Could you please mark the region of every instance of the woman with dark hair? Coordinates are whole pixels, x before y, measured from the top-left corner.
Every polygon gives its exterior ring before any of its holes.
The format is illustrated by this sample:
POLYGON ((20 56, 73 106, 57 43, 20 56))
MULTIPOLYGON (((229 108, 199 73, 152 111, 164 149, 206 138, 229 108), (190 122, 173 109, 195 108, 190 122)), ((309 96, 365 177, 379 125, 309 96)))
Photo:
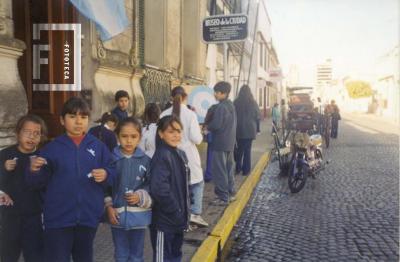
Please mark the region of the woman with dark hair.
POLYGON ((203 173, 201 166, 200 156, 198 151, 196 145, 201 143, 203 138, 196 114, 186 106, 187 95, 183 87, 177 86, 171 90, 171 96, 173 99, 173 103, 172 108, 169 108, 163 111, 159 118, 169 115, 171 115, 179 118, 183 126, 183 134, 181 142, 178 147, 186 153, 188 160, 188 165, 190 169, 191 178, 190 185, 192 198, 191 214, 190 221, 202 226, 208 226, 208 223, 201 217, 202 209, 203 192, 204 188, 203 173))
POLYGON ((254 99, 250 89, 248 85, 243 85, 240 90, 237 98, 235 99, 234 104, 236 110, 237 116, 237 126, 236 139, 237 143, 236 166, 236 173, 242 172, 243 175, 249 175, 251 168, 251 152, 252 142, 255 138, 257 133, 257 123, 260 119, 260 113, 258 105, 254 99))

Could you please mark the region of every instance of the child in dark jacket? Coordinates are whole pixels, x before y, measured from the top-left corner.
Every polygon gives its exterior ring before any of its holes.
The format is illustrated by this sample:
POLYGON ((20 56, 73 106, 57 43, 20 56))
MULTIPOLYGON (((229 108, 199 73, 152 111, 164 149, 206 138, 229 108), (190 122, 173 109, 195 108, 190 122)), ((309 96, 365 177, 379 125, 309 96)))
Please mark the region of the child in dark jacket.
POLYGON ((117 145, 117 139, 115 134, 114 131, 117 126, 118 122, 118 118, 113 114, 109 112, 107 112, 102 115, 101 119, 97 121, 101 123, 100 125, 93 127, 89 130, 89 134, 91 134, 97 138, 105 144, 111 153, 117 145))
POLYGON ((32 157, 30 167, 26 178, 32 185, 45 188, 44 201, 44 231, 45 261, 51 262, 55 261, 59 262, 70 261, 71 255, 74 261, 93 261, 93 242, 99 221, 103 213, 104 203, 104 191, 107 186, 111 186, 115 175, 115 170, 112 166, 111 154, 105 145, 93 136, 86 133, 88 126, 89 107, 83 99, 76 97, 72 97, 64 105, 60 117, 61 124, 65 127, 66 133, 56 138, 42 149, 37 157, 32 157))
POLYGON ((190 177, 188 163, 185 153, 177 148, 181 140, 183 127, 180 121, 177 117, 169 115, 160 119, 157 130, 157 147, 150 166, 150 193, 154 202, 151 231, 151 240, 153 248, 153 257, 154 261, 181 261, 182 255, 183 234, 188 225, 190 213, 189 183, 190 177))
POLYGON ((213 137, 212 148, 212 169, 213 181, 215 185, 214 191, 217 197, 212 203, 216 205, 225 206, 230 202, 235 200, 234 183, 234 168, 233 153, 236 140, 237 117, 235 108, 233 104, 229 99, 229 94, 232 86, 227 82, 220 81, 214 87, 214 96, 219 102, 215 108, 212 119, 207 126, 208 130, 212 132, 213 137))
POLYGON ((22 250, 25 262, 38 262, 43 261, 43 233, 41 217, 42 211, 42 202, 39 190, 35 190, 27 185, 24 176, 26 168, 29 166, 31 156, 37 153, 37 147, 46 135, 46 127, 44 121, 39 117, 35 115, 27 115, 20 118, 16 126, 17 144, 4 149, 0 153, 0 205, 4 206, 2 211, 2 225, 0 253, 0 261, 14 262, 18 262, 22 250))
POLYGON ((116 115, 119 121, 121 121, 126 118, 128 117, 128 112, 129 102, 130 98, 128 92, 124 90, 118 90, 115 94, 115 101, 117 104, 117 106, 112 110, 112 114, 116 115))
POLYGON ((147 170, 149 169, 150 159, 138 146, 141 138, 141 126, 138 120, 132 117, 128 117, 120 122, 116 130, 120 144, 113 152, 114 163, 116 164, 116 176, 112 190, 112 199, 106 198, 107 214, 112 227, 112 233, 115 250, 115 261, 119 262, 132 261, 143 261, 145 229, 151 222, 151 199, 148 193, 148 185, 147 170))

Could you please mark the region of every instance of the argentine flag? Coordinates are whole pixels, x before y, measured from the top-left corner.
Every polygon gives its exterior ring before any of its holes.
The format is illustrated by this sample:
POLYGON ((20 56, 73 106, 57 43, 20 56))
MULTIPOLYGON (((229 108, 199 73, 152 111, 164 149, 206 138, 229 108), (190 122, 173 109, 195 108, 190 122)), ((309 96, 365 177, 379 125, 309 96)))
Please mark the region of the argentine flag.
POLYGON ((93 21, 96 25, 100 33, 101 40, 105 41, 123 32, 128 25, 128 21, 125 10, 124 0, 69 0, 84 16, 93 21))

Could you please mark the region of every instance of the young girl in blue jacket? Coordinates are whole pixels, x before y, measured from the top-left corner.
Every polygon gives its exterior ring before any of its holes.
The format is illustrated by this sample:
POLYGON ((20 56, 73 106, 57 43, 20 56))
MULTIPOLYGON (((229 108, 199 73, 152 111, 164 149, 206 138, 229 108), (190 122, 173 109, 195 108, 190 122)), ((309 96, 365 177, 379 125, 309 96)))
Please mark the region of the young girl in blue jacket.
POLYGON ((18 120, 16 127, 17 143, 0 151, 0 206, 2 205, 2 214, 0 238, 0 261, 17 262, 22 252, 25 262, 36 262, 43 261, 43 244, 42 213, 42 207, 41 192, 27 185, 25 178, 25 170, 29 165, 31 156, 37 154, 38 146, 44 139, 46 135, 46 126, 43 120, 39 117, 35 115, 25 115, 18 120))
POLYGON ((148 187, 147 171, 149 170, 150 158, 138 147, 141 137, 141 126, 139 122, 136 118, 128 117, 121 121, 116 130, 120 146, 116 147, 113 152, 113 158, 116 165, 116 177, 112 189, 112 199, 106 197, 107 214, 112 227, 112 233, 115 250, 114 258, 117 262, 136 261, 143 261, 145 229, 151 222, 151 199, 147 191, 148 187))
POLYGON ((150 169, 150 193, 153 200, 153 211, 151 231, 151 240, 153 248, 153 257, 154 261, 181 261, 182 255, 183 234, 188 225, 190 213, 189 183, 190 177, 188 163, 185 153, 181 150, 177 148, 182 138, 182 131, 183 127, 179 119, 175 116, 170 115, 159 119, 157 131, 157 143, 156 150, 151 162, 150 169))
POLYGON ((65 134, 58 137, 44 147, 36 157, 31 157, 30 167, 26 178, 32 185, 45 188, 43 214, 44 212, 44 233, 45 261, 52 262, 69 262, 72 254, 73 261, 93 261, 93 242, 99 221, 103 213, 104 203, 104 191, 107 186, 111 186, 115 171, 112 165, 111 154, 105 145, 91 134, 86 134, 88 126, 89 108, 87 104, 82 98, 72 97, 63 106, 60 120, 65 129, 65 134))

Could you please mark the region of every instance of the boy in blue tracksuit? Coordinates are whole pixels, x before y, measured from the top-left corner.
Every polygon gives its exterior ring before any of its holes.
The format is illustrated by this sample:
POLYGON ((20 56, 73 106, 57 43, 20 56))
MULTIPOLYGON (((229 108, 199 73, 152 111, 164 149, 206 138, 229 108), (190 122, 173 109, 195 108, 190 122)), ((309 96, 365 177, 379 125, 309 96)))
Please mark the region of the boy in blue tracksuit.
POLYGON ((44 147, 37 156, 31 157, 31 162, 27 172, 26 180, 32 185, 45 188, 43 214, 44 212, 44 233, 45 261, 52 262, 69 262, 71 257, 75 261, 93 261, 93 242, 99 221, 103 213, 104 203, 104 191, 107 186, 111 186, 115 171, 111 164, 112 160, 109 151, 105 145, 92 135, 86 133, 88 126, 89 107, 82 98, 72 97, 63 106, 60 120, 65 129, 66 133, 56 138, 44 147))
POLYGON ((106 197, 107 214, 112 227, 112 233, 115 250, 115 262, 138 261, 143 261, 145 229, 151 222, 151 211, 150 207, 152 202, 148 192, 148 172, 150 159, 138 146, 141 136, 141 126, 139 122, 136 118, 129 117, 121 121, 116 130, 120 145, 114 149, 113 154, 114 162, 116 166, 116 176, 112 190, 112 199, 106 197))
POLYGON ((179 119, 175 116, 166 116, 159 120, 157 131, 157 143, 156 150, 151 162, 150 169, 150 193, 154 203, 153 208, 151 232, 151 240, 153 248, 153 260, 166 262, 173 261, 181 261, 182 257, 183 232, 188 226, 190 211, 189 185, 190 177, 189 170, 185 153, 177 148, 182 138, 182 125, 179 119))

